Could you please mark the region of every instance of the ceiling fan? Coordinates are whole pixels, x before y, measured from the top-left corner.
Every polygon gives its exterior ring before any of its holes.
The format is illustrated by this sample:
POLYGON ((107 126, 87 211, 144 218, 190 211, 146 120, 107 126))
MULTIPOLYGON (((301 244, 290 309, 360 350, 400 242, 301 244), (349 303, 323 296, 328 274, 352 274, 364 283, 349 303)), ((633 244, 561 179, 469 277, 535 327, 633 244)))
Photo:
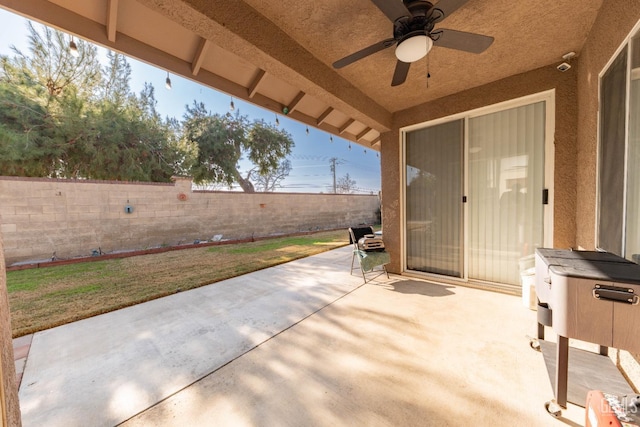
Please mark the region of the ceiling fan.
POLYGON ((433 46, 455 49, 472 53, 482 53, 493 43, 494 37, 448 29, 440 29, 434 30, 434 26, 470 0, 440 0, 435 5, 425 0, 371 0, 390 20, 393 24, 393 37, 382 41, 349 55, 333 63, 333 67, 337 69, 341 68, 377 52, 392 46, 396 46, 395 54, 398 59, 392 80, 391 86, 397 86, 405 82, 411 63, 423 58, 433 46))

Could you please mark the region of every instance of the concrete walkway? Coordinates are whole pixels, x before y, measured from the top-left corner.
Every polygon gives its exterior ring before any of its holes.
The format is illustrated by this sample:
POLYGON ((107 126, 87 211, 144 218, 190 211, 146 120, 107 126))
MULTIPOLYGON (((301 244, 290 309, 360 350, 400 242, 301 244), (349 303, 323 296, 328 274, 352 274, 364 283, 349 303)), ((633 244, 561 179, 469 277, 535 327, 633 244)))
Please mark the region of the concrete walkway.
POLYGON ((19 394, 24 426, 244 426, 356 426, 441 426, 452 425, 495 426, 584 425, 584 409, 571 405, 560 421, 545 413, 544 404, 553 394, 541 354, 530 349, 526 335, 534 330, 535 313, 524 308, 517 297, 399 277, 388 280, 383 276, 363 286, 361 276, 349 276, 350 248, 344 248, 35 334, 26 363, 19 394))

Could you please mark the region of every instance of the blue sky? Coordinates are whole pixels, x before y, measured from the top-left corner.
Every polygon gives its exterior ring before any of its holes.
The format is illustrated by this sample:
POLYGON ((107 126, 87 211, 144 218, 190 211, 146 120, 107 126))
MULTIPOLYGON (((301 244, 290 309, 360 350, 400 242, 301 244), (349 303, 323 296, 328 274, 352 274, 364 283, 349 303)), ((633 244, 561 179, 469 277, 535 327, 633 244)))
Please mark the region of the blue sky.
MULTIPOLYGON (((380 188, 380 160, 376 153, 352 142, 349 150, 349 141, 333 136, 333 142, 330 142, 330 134, 310 126, 308 136, 306 132, 306 125, 278 114, 280 126, 292 135, 295 145, 289 158, 292 165, 292 170, 279 191, 298 192, 330 192, 333 178, 330 168, 330 159, 334 157, 339 159, 335 174, 339 178, 348 174, 361 192, 378 192, 380 188)), ((132 70, 131 77, 131 89, 138 94, 146 81, 154 84, 158 110, 162 115, 182 119, 187 104, 192 104, 194 100, 204 103, 211 112, 227 113, 232 97, 178 76, 170 74, 172 85, 171 91, 165 88, 166 71, 148 65, 132 58, 128 58, 132 70)), ((28 53, 26 19, 0 8, 0 55, 12 55, 11 46, 15 46, 24 52, 28 53)), ((235 109, 252 119, 263 119, 274 124, 276 117, 275 113, 234 98, 235 109)), ((101 49, 104 58, 106 50, 101 49)), ((242 162, 241 167, 247 166, 242 162)))

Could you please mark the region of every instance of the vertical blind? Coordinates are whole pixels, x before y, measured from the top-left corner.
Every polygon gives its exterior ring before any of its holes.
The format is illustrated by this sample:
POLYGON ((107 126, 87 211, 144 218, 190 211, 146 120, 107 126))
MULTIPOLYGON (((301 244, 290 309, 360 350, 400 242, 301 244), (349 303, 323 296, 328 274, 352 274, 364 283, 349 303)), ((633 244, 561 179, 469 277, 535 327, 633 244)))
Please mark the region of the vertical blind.
POLYGON ((469 199, 469 277, 478 280, 517 285, 520 279, 520 265, 533 255, 536 247, 543 246, 543 211, 542 196, 544 181, 545 102, 539 102, 524 106, 469 119, 469 199))
POLYGON ((623 228, 624 178, 625 138, 626 117, 624 113, 626 109, 627 53, 625 48, 616 59, 601 79, 600 94, 600 140, 598 182, 599 193, 598 198, 599 207, 598 212, 598 246, 602 249, 619 255, 623 255, 622 244, 623 228))

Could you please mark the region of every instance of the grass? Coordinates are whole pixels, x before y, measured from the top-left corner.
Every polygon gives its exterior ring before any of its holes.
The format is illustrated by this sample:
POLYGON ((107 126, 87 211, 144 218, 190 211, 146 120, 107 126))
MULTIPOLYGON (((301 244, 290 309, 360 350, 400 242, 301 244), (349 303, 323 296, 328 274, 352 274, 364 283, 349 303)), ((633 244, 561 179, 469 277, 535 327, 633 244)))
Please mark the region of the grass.
POLYGON ((120 259, 90 262, 43 268, 7 272, 7 281, 13 338, 169 295, 315 254, 348 244, 346 229, 302 236, 278 238, 249 243, 187 249, 120 259))

